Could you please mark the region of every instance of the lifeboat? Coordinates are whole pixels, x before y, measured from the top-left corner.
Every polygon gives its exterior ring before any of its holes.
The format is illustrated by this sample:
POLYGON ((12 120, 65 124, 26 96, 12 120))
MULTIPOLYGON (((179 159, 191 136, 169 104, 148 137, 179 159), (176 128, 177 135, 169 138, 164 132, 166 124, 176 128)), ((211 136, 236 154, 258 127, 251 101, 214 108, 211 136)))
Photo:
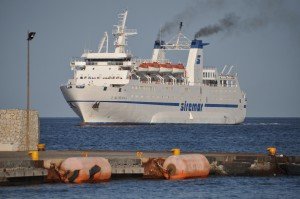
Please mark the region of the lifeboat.
POLYGON ((200 154, 189 154, 185 155, 175 155, 168 157, 165 161, 163 165, 164 173, 164 177, 167 179, 176 180, 180 179, 193 178, 204 178, 208 176, 210 170, 210 166, 209 162, 205 156, 200 154))
POLYGON ((162 73, 171 73, 173 69, 172 70, 172 65, 170 63, 166 63, 164 64, 159 64, 159 70, 160 68, 159 72, 162 73))
POLYGON ((154 63, 148 63, 149 68, 148 69, 149 72, 159 72, 160 71, 159 64, 156 62, 152 62, 154 63))
POLYGON ((147 72, 148 70, 148 64, 147 63, 143 63, 139 65, 138 70, 140 72, 147 72))
POLYGON ((172 73, 174 74, 178 74, 186 72, 185 71, 185 66, 184 68, 183 64, 179 64, 175 65, 172 65, 172 70, 173 68, 172 73))
POLYGON ((107 159, 100 157, 74 157, 72 158, 68 158, 62 162, 62 163, 59 170, 60 178, 63 182, 68 183, 74 183, 95 182, 106 181, 110 179, 111 175, 111 168, 110 164, 107 159))

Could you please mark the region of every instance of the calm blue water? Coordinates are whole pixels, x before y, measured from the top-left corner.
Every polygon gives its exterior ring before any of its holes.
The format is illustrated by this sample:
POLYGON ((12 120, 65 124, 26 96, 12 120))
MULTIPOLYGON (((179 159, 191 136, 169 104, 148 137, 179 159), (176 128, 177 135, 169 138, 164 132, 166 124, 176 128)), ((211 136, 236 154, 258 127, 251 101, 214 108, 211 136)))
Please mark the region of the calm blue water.
POLYGON ((248 118, 242 125, 176 125, 172 124, 162 125, 124 125, 80 126, 80 120, 75 118, 71 119, 59 119, 41 118, 41 143, 45 143, 48 149, 90 149, 113 150, 169 150, 173 148, 179 148, 184 151, 215 151, 238 152, 249 152, 266 153, 267 146, 273 146, 277 147, 279 153, 291 155, 300 155, 300 118, 248 118))
MULTIPOLYGON (((300 118, 247 118, 244 124, 238 125, 153 125, 102 126, 79 126, 80 119, 60 119, 41 118, 41 143, 45 143, 48 149, 90 149, 113 150, 169 150, 175 147, 185 151, 206 151, 251 152, 266 153, 267 146, 275 146, 279 153, 290 155, 300 155, 300 118)), ((116 179, 106 183, 74 185, 66 184, 50 184, 0 188, 0 198, 300 198, 300 177, 284 177, 210 177, 206 179, 192 179, 180 181, 154 180, 130 179, 116 179)))

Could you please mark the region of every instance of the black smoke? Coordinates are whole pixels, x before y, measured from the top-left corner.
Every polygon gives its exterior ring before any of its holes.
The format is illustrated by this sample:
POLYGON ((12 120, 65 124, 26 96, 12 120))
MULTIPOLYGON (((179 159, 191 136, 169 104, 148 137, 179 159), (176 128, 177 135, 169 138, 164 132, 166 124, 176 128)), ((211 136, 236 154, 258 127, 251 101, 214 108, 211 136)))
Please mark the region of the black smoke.
POLYGON ((157 35, 157 40, 161 36, 166 36, 164 35, 172 34, 179 29, 180 22, 183 22, 184 26, 188 27, 191 22, 197 19, 199 15, 206 15, 204 14, 211 11, 215 11, 224 7, 224 0, 209 0, 201 1, 197 0, 192 2, 189 6, 185 7, 181 12, 175 15, 172 19, 161 26, 160 30, 157 35))
POLYGON ((200 29, 200 30, 196 32, 194 37, 196 38, 208 36, 225 30, 229 30, 232 29, 238 25, 240 18, 241 17, 239 17, 233 13, 229 13, 231 14, 227 14, 224 18, 220 19, 218 23, 217 24, 209 25, 200 29))
POLYGON ((174 34, 178 30, 180 21, 183 21, 185 27, 189 26, 194 21, 205 23, 206 15, 211 13, 228 12, 224 16, 215 23, 202 27, 196 31, 195 38, 211 36, 211 35, 223 33, 230 35, 230 33, 241 33, 254 31, 258 29, 266 27, 271 24, 275 25, 278 28, 286 28, 294 33, 299 33, 300 21, 300 14, 294 10, 287 7, 286 1, 282 0, 208 0, 203 1, 194 1, 194 3, 184 9, 169 21, 164 24, 158 34, 158 39, 160 35, 174 34), (233 13, 232 6, 234 4, 235 10, 233 13))
POLYGON ((275 25, 277 28, 281 26, 289 29, 294 31, 295 27, 299 27, 299 14, 287 9, 285 6, 285 2, 281 0, 254 0, 250 1, 241 1, 241 7, 245 10, 252 10, 252 15, 248 15, 242 14, 239 17, 236 13, 227 14, 215 24, 206 26, 199 29, 195 34, 195 38, 211 36, 211 35, 219 33, 241 33, 254 31, 258 29, 266 27, 271 24, 275 25))

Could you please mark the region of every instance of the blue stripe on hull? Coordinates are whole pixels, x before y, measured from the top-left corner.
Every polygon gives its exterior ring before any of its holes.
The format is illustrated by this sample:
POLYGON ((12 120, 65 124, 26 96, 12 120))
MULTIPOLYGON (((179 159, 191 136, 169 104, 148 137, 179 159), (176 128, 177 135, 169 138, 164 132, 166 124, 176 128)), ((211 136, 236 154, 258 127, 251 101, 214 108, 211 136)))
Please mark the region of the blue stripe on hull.
POLYGON ((163 102, 149 102, 133 101, 99 101, 101 102, 116 103, 121 103, 136 104, 141 104, 152 105, 156 105, 171 106, 179 106, 179 103, 163 102))
POLYGON ((213 107, 228 108, 238 108, 238 105, 234 104, 205 104, 205 107, 213 107))
MULTIPOLYGON (((152 102, 134 101, 94 101, 88 100, 90 101, 84 100, 77 100, 75 101, 66 101, 69 102, 97 102, 104 103, 102 102, 109 103, 119 103, 136 104, 154 105, 167 106, 179 106, 180 103, 164 102, 152 102)), ((238 105, 236 104, 206 104, 203 106, 210 108, 238 108, 238 105)))

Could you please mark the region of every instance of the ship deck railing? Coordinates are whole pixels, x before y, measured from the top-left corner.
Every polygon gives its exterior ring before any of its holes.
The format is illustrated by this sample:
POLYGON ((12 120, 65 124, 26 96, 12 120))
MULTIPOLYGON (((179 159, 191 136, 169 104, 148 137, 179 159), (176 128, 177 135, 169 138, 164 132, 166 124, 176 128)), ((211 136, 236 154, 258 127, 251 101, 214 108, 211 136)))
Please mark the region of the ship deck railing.
MULTIPOLYGON (((133 34, 137 33, 137 29, 125 29, 124 32, 128 34, 133 34)), ((115 34, 119 34, 119 30, 117 29, 113 29, 112 32, 112 34, 117 35, 115 34)))
POLYGON ((148 81, 142 81, 141 79, 140 83, 147 84, 157 84, 172 85, 186 85, 188 84, 184 82, 172 83, 174 82, 169 82, 155 81, 150 81, 152 82, 148 81))
POLYGON ((218 76, 222 79, 235 79, 237 75, 235 74, 225 74, 227 75, 223 74, 221 74, 218 76))
POLYGON ((202 68, 204 69, 202 70, 215 70, 216 72, 217 68, 213 66, 206 66, 202 68))
POLYGON ((133 58, 132 63, 135 63, 135 65, 138 65, 142 63, 154 63, 152 62, 165 63, 170 62, 170 60, 168 59, 160 59, 156 60, 148 59, 134 59, 133 58))

